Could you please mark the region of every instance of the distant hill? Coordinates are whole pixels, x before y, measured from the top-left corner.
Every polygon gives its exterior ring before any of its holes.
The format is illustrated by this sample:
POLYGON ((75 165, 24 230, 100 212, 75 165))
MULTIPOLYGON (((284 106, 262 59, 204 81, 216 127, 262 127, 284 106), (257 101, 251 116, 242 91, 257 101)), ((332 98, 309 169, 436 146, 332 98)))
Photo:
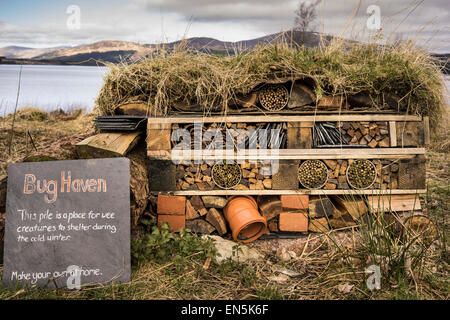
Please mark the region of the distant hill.
POLYGON ((8 58, 21 59, 31 59, 39 55, 40 55, 60 49, 64 48, 68 48, 66 47, 41 48, 34 48, 15 46, 9 46, 1 48, 0 49, 0 56, 3 56, 8 58))
MULTIPOLYGON (((76 62, 83 64, 90 60, 98 60, 110 62, 117 62, 125 60, 131 61, 135 61, 140 58, 149 56, 153 52, 162 47, 169 51, 178 46, 182 45, 188 48, 205 52, 232 54, 236 50, 244 50, 251 49, 258 44, 278 41, 285 39, 291 42, 299 43, 303 43, 307 46, 317 46, 319 42, 319 34, 315 33, 309 33, 292 32, 288 33, 276 33, 255 39, 233 42, 228 42, 206 37, 197 37, 161 44, 142 44, 133 42, 121 41, 101 41, 90 44, 73 47, 45 48, 39 49, 13 46, 0 48, 0 55, 10 59, 29 59, 41 61, 76 62)), ((324 37, 328 40, 332 37, 324 37)), ((88 63, 92 65, 92 61, 88 63)))

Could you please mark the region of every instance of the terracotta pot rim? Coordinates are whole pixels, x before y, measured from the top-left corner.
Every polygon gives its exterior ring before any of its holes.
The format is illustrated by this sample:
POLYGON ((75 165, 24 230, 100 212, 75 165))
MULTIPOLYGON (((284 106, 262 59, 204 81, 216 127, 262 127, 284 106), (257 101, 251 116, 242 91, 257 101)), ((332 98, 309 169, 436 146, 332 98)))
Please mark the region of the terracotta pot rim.
POLYGON ((236 195, 229 198, 226 206, 224 209, 224 215, 232 230, 232 236, 235 241, 246 243, 257 239, 264 233, 267 227, 267 222, 265 218, 261 216, 258 210, 258 206, 256 200, 252 197, 248 195, 236 195), (257 224, 261 226, 255 233, 243 239, 239 237, 243 230, 254 224, 257 224), (240 207, 238 203, 234 208, 232 212, 229 211, 231 206, 235 201, 244 201, 240 207))

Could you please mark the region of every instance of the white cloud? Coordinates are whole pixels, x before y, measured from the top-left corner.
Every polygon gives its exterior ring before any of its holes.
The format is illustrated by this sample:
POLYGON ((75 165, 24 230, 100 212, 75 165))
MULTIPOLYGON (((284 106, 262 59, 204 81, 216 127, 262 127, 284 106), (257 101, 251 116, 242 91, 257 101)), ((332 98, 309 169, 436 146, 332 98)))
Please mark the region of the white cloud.
MULTIPOLYGON (((86 8, 81 6, 82 29, 70 31, 66 27, 64 14, 47 23, 48 19, 37 25, 31 26, 19 26, 0 22, 0 46, 8 44, 18 44, 42 47, 68 44, 73 45, 88 43, 100 40, 122 40, 149 43, 178 40, 183 37, 206 36, 225 41, 235 41, 249 39, 289 29, 293 25, 295 7, 299 4, 297 0, 261 0, 257 1, 247 0, 229 0, 225 1, 213 0, 136 0, 130 3, 97 7, 93 4, 86 8)), ((425 28, 419 36, 428 39, 435 33, 435 37, 430 41, 433 47, 447 47, 450 51, 448 22, 450 13, 449 0, 429 0, 425 1, 405 19, 409 11, 420 0, 375 0, 373 1, 363 1, 359 11, 348 27, 344 36, 356 36, 363 30, 367 19, 366 8, 371 4, 380 5, 383 25, 383 30, 386 34, 397 33, 402 34, 404 38, 416 37, 421 29, 425 28), (400 26, 394 29, 400 22, 400 26)), ((357 0, 323 0, 318 9, 319 30, 329 34, 340 35, 358 3, 357 0)))

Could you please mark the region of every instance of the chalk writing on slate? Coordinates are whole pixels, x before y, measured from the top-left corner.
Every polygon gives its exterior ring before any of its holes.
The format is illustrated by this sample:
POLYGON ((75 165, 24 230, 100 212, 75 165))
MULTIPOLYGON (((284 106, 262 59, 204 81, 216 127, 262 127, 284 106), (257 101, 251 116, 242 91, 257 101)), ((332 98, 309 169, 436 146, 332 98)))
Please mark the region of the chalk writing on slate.
POLYGON ((129 160, 125 158, 74 160, 11 164, 8 168, 7 203, 5 228, 3 282, 5 286, 18 283, 50 288, 70 286, 70 282, 78 279, 78 284, 96 283, 125 282, 130 280, 130 194, 129 187, 130 175, 129 160))

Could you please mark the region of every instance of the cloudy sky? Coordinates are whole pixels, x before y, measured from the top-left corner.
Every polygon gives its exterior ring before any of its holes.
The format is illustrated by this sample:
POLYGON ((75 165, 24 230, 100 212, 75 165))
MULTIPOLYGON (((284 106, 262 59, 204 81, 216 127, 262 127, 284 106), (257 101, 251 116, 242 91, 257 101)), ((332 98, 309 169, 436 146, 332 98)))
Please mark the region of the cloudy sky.
MULTIPOLYGON (((49 47, 65 45, 73 46, 103 40, 123 40, 144 43, 153 43, 178 40, 184 37, 204 36, 226 41, 235 41, 255 38, 291 28, 293 24, 296 6, 304 0, 133 0, 129 1, 107 0, 92 1, 84 0, 59 1, 53 0, 0 0, 0 47, 14 45, 37 47, 49 47), (72 11, 67 13, 69 5, 76 5, 80 10, 80 29, 74 28, 77 20, 72 11)), ((450 0, 372 0, 368 1, 348 0, 322 0, 317 9, 317 30, 328 34, 337 35, 359 39, 365 38, 374 31, 367 30, 368 7, 374 5, 380 7, 381 27, 385 37, 400 39, 414 39, 435 52, 450 52, 450 0)))

